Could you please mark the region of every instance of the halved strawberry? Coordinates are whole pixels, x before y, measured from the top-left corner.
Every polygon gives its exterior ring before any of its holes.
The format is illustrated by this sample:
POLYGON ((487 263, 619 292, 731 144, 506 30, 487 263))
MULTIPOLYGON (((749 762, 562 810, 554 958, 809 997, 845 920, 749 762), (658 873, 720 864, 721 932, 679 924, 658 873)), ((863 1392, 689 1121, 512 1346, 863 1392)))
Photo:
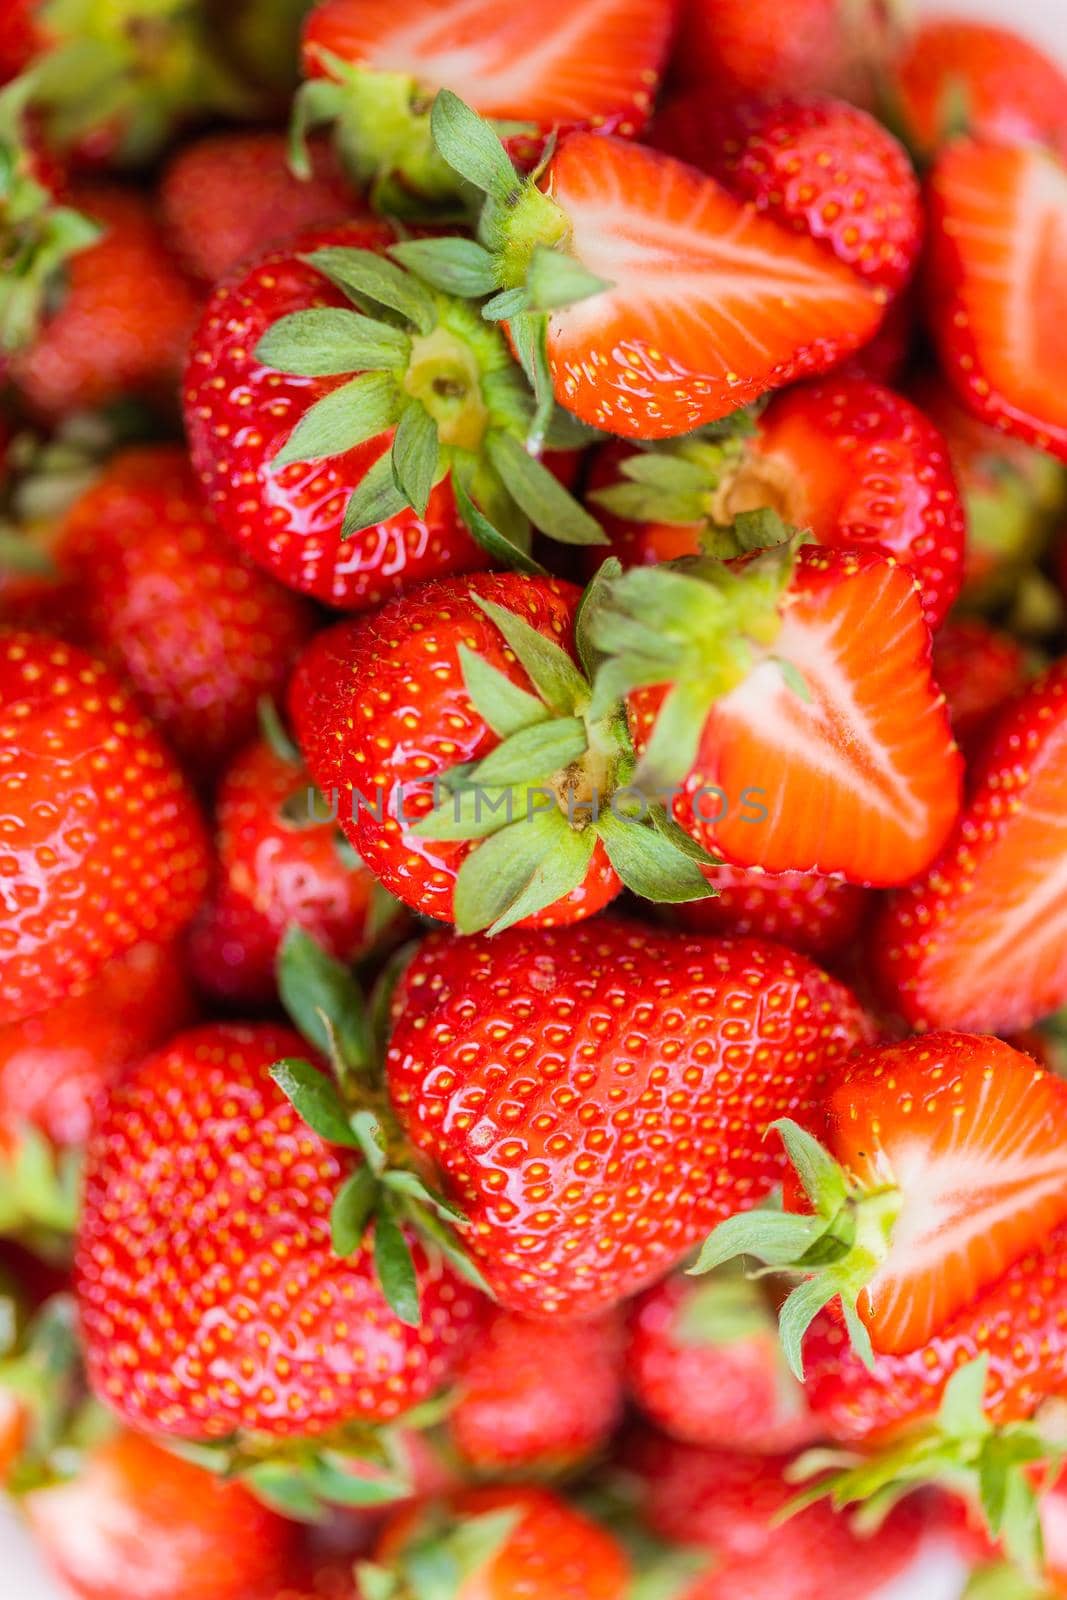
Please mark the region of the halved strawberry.
POLYGON ((489 126, 453 95, 443 91, 436 100, 432 121, 439 149, 458 172, 488 196, 479 225, 480 251, 472 257, 487 285, 500 289, 484 315, 507 320, 518 349, 544 388, 588 424, 631 437, 663 437, 691 430, 729 413, 768 390, 833 366, 872 337, 883 316, 887 293, 866 283, 817 245, 768 219, 692 168, 658 152, 606 137, 576 133, 561 145, 538 184, 519 179, 489 126))
POLYGON ((455 175, 433 149, 428 111, 435 91, 444 86, 456 92, 485 116, 503 124, 517 156, 535 156, 550 133, 586 126, 629 136, 640 134, 648 118, 673 31, 676 0, 587 0, 576 6, 504 7, 492 0, 320 0, 307 20, 304 35, 304 69, 311 80, 298 103, 298 126, 336 120, 340 152, 352 176, 384 210, 402 212, 421 202, 455 207, 459 197, 455 175))
POLYGON ((1067 357, 1067 169, 1053 154, 1034 145, 1010 146, 974 139, 958 140, 943 152, 930 175, 929 282, 929 324, 947 376, 972 412, 1067 461, 1067 397, 1061 377, 1067 357))
POLYGON ((925 877, 896 894, 871 930, 871 959, 884 996, 915 1027, 956 1027, 1002 1033, 1025 1028, 1067 1003, 1067 660, 1061 659, 1012 703, 993 728, 980 762, 972 774, 968 801, 944 850, 925 877))
POLYGON ((800 1373, 802 1336, 821 1307, 839 1299, 849 1333, 862 1359, 873 1361, 873 1351, 897 1355, 919 1348, 1067 1217, 1067 1083, 993 1037, 944 1032, 858 1052, 826 1094, 819 1116, 824 1145, 794 1123, 776 1124, 798 1174, 786 1191, 786 1204, 796 1212, 731 1218, 712 1234, 698 1264, 705 1271, 738 1254, 750 1254, 777 1268, 800 1273, 804 1280, 787 1299, 780 1314, 783 1344, 794 1370, 800 1373))
POLYGON ((630 717, 640 761, 633 781, 646 793, 671 793, 675 820, 694 838, 735 865, 761 867, 769 872, 817 872, 868 885, 905 883, 927 866, 944 843, 958 810, 961 762, 930 667, 930 640, 913 580, 905 570, 875 552, 782 545, 730 566, 702 558, 674 567, 636 568, 604 586, 606 599, 591 611, 591 636, 609 658, 597 677, 598 698, 631 690, 630 717))

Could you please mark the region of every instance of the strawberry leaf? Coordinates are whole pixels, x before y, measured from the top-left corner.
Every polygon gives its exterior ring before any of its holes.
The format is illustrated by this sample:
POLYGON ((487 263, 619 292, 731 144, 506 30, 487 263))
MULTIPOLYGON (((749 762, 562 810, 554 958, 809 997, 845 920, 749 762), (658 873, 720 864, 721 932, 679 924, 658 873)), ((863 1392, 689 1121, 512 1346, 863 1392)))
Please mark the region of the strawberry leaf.
POLYGON ((328 1058, 336 1045, 344 1071, 367 1072, 373 1061, 373 1049, 367 1022, 365 1000, 348 966, 329 955, 309 934, 295 924, 288 928, 279 949, 277 972, 279 994, 288 1013, 307 1041, 328 1058))
POLYGON ((413 1218, 413 1223, 422 1237, 435 1247, 457 1274, 478 1291, 492 1299, 492 1292, 485 1278, 464 1249, 452 1229, 431 1210, 422 1207, 413 1218))
POLYGON ((472 240, 456 237, 451 238, 408 240, 389 247, 389 255, 425 282, 444 293, 467 299, 480 298, 493 292, 496 287, 493 259, 489 252, 472 240))
POLYGON ((254 353, 257 361, 278 371, 301 376, 326 376, 375 370, 399 371, 403 368, 410 352, 410 341, 405 334, 390 325, 355 312, 337 308, 323 308, 299 312, 279 319, 260 340, 254 353))
POLYGON ((374 1253, 375 1269, 384 1297, 401 1322, 408 1326, 419 1327, 421 1320, 417 1276, 411 1251, 391 1203, 384 1203, 378 1211, 375 1224, 374 1253))
POLYGON ((548 707, 539 699, 517 686, 503 673, 489 663, 478 653, 461 644, 458 653, 464 683, 474 708, 494 733, 504 739, 521 730, 545 721, 549 714, 548 707))
POLYGON ((359 1142, 352 1130, 346 1109, 334 1084, 326 1075, 306 1060, 290 1058, 275 1063, 270 1069, 271 1077, 305 1123, 325 1141, 348 1148, 359 1149, 359 1142))
POLYGON ((590 620, 607 592, 607 586, 621 575, 622 566, 616 557, 607 557, 600 566, 582 594, 575 620, 575 642, 578 656, 587 677, 592 681, 602 658, 591 635, 590 620))
POLYGON ((546 569, 525 550, 494 525, 475 505, 454 472, 452 485, 458 511, 465 525, 475 540, 495 561, 508 568, 529 574, 547 575, 546 569))
POLYGON ((386 1136, 380 1120, 371 1109, 365 1108, 354 1113, 349 1120, 349 1126, 369 1168, 377 1179, 384 1174, 388 1161, 388 1150, 386 1136))
POLYGON ((606 544, 607 538, 599 524, 578 503, 543 464, 532 456, 514 436, 499 429, 493 429, 486 435, 485 448, 490 461, 514 499, 533 524, 558 542, 579 545, 606 544))
MULTIPOLYGON (((473 787, 456 789, 409 831, 417 838, 446 841, 459 841, 486 838, 516 823, 519 817, 525 816, 529 807, 526 787, 491 790, 480 784, 473 787)), ((535 787, 533 795, 541 795, 543 791, 535 787)))
POLYGON ((368 470, 349 498, 341 530, 341 539, 348 539, 370 527, 383 523, 409 509, 409 500, 397 483, 390 452, 385 452, 368 470))
POLYGON ((327 247, 313 252, 304 259, 326 277, 362 310, 374 315, 376 306, 392 311, 423 334, 430 334, 437 322, 435 303, 425 286, 393 261, 372 251, 339 247, 327 247))
POLYGON ((451 91, 442 88, 436 96, 431 115, 431 128, 435 146, 447 164, 471 185, 504 205, 521 188, 522 184, 491 123, 482 118, 451 91))
POLYGON ((683 903, 710 897, 714 893, 696 863, 678 849, 663 835, 642 822, 621 819, 610 807, 602 812, 596 825, 597 832, 603 842, 612 866, 626 887, 643 898, 662 903, 683 903))
POLYGON ((275 472, 295 463, 311 462, 340 455, 387 431, 396 422, 399 406, 394 378, 384 373, 366 373, 335 390, 311 407, 294 428, 285 445, 274 458, 271 465, 275 472))
POLYGON ((425 515, 432 487, 438 473, 440 452, 437 423, 419 402, 411 402, 402 412, 396 429, 391 457, 392 470, 396 486, 419 516, 425 515))
POLYGON ((533 313, 541 313, 569 306, 610 289, 611 283, 592 274, 572 255, 561 250, 537 246, 533 252, 525 281, 528 310, 533 313))
POLYGON ((338 1192, 331 1211, 331 1246, 336 1256, 346 1259, 359 1249, 377 1201, 378 1190, 375 1176, 368 1166, 360 1165, 345 1182, 338 1192))
POLYGON ((538 690, 547 706, 559 715, 570 715, 586 703, 589 692, 588 687, 574 662, 564 649, 513 612, 494 602, 475 596, 476 603, 497 627, 538 690))
POLYGON ((295 743, 287 732, 276 704, 271 695, 260 696, 257 707, 260 734, 276 757, 288 764, 298 767, 303 765, 302 755, 295 743))
POLYGON ((483 842, 466 857, 458 873, 454 891, 454 914, 457 928, 464 934, 487 930, 495 933, 557 902, 578 887, 585 877, 597 838, 591 828, 580 833, 570 828, 562 814, 553 803, 551 810, 538 811, 529 821, 518 820, 483 842))
POLYGON ((242 1475, 242 1481, 262 1502, 291 1520, 308 1524, 316 1524, 325 1519, 326 1507, 300 1468, 283 1461, 268 1461, 249 1466, 242 1475))
POLYGON ((468 777, 471 783, 490 788, 533 782, 541 778, 548 778, 584 755, 588 747, 588 735, 583 720, 575 717, 562 717, 536 723, 509 736, 478 764, 468 777))

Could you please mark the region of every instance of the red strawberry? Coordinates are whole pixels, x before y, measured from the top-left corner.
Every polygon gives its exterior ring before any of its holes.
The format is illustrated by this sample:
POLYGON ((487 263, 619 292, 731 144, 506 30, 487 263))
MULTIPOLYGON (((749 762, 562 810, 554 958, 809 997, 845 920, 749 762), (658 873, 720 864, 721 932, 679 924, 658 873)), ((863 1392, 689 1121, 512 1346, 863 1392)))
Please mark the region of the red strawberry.
POLYGON ((655 466, 644 466, 649 454, 616 443, 601 448, 588 479, 612 550, 628 566, 698 553, 734 554, 727 530, 738 515, 767 506, 826 546, 848 544, 873 548, 896 558, 920 583, 927 621, 933 629, 941 624, 959 589, 964 551, 964 514, 942 437, 915 405, 880 385, 860 377, 831 377, 778 395, 746 432, 742 419, 721 439, 685 439, 663 443, 655 453, 655 466))
MULTIPOLYGON (((241 1429, 278 1439, 323 1435, 347 1422, 390 1420, 433 1393, 447 1379, 478 1312, 477 1298, 437 1255, 415 1243, 412 1254, 421 1305, 421 1326, 406 1325, 391 1312, 376 1282, 371 1236, 354 1227, 355 1249, 346 1257, 331 1249, 331 1208, 338 1191, 360 1164, 351 1151, 327 1142, 303 1123, 267 1070, 278 1060, 307 1054, 298 1035, 283 1027, 215 1024, 188 1031, 126 1075, 101 1108, 91 1141, 76 1261, 76 1283, 88 1373, 96 1394, 133 1425, 178 1437, 221 1439, 241 1429)), ((325 1094, 329 1082, 305 1063, 312 1089, 325 1094)))
POLYGON ((819 1437, 820 1429, 807 1404, 805 1392, 786 1367, 771 1310, 757 1287, 740 1276, 718 1275, 703 1281, 676 1274, 644 1293, 631 1312, 625 1371, 631 1394, 645 1415, 673 1438, 696 1444, 759 1454, 776 1454, 791 1451, 819 1437))
POLYGON ((768 943, 690 939, 606 918, 563 931, 510 931, 494 938, 428 941, 397 989, 394 1031, 387 1062, 390 1097, 407 1135, 437 1169, 470 1220, 464 1237, 503 1305, 525 1314, 577 1316, 596 1312, 639 1290, 674 1264, 723 1215, 757 1203, 781 1177, 784 1165, 765 1129, 790 1106, 804 1116, 831 1065, 865 1035, 866 1023, 848 992, 805 960, 768 943))
POLYGON ((548 1489, 522 1486, 485 1486, 401 1513, 384 1528, 373 1565, 363 1584, 384 1595, 407 1593, 409 1562, 417 1573, 439 1556, 455 1600, 509 1600, 520 1595, 526 1600, 623 1600, 629 1585, 628 1564, 618 1541, 548 1489))
POLYGON ((945 695, 956 739, 965 751, 972 754, 979 749, 985 733, 1005 705, 1023 686, 1028 675, 1026 651, 1011 634, 994 628, 978 617, 961 617, 946 624, 935 638, 933 652, 934 674, 945 695))
POLYGON ((507 130, 517 155, 535 159, 548 134, 586 126, 626 135, 639 134, 647 122, 673 31, 676 0, 599 0, 570 9, 507 10, 486 0, 318 0, 304 31, 304 67, 312 81, 304 92, 306 121, 336 120, 339 148, 350 173, 384 211, 402 211, 421 204, 456 206, 456 178, 433 149, 428 112, 435 91, 444 86, 458 93, 484 116, 520 127, 507 130), (337 87, 326 90, 323 77, 337 87))
POLYGON ((614 1317, 562 1323, 536 1321, 498 1309, 490 1319, 479 1342, 459 1372, 449 1419, 450 1436, 466 1461, 480 1472, 552 1471, 575 1466, 606 1445, 623 1411, 622 1328, 614 1317))
POLYGON ((769 872, 818 872, 865 884, 906 882, 929 863, 943 844, 958 811, 960 764, 941 698, 930 677, 930 642, 912 577, 875 552, 804 546, 793 556, 784 544, 733 566, 705 560, 678 568, 635 569, 607 585, 606 599, 592 610, 590 634, 611 659, 600 671, 594 714, 608 694, 631 688, 630 713, 637 748, 644 753, 633 780, 644 793, 674 795, 673 816, 689 834, 736 866, 759 866, 769 872))
POLYGON ((11 361, 10 373, 23 399, 33 411, 49 419, 104 406, 133 394, 168 401, 198 309, 194 290, 169 253, 147 200, 136 192, 115 187, 94 187, 74 192, 73 205, 103 230, 97 242, 71 256, 55 308, 31 343, 11 361))
POLYGON ((397 244, 386 225, 364 221, 313 233, 218 287, 193 342, 186 378, 186 416, 193 457, 222 528, 244 551, 288 585, 346 609, 367 610, 423 579, 485 567, 490 560, 467 528, 483 529, 486 517, 505 528, 489 542, 530 566, 516 546, 528 547, 531 523, 573 542, 598 541, 600 530, 525 447, 534 417, 534 399, 501 334, 485 322, 474 304, 433 289, 414 275, 427 240, 397 244))
POLYGON ((1060 380, 1064 356, 1059 342, 1067 325, 1067 171, 1054 155, 1035 146, 1011 146, 963 138, 943 151, 931 173, 928 280, 929 324, 947 378, 970 409, 984 420, 1067 461, 1067 405, 1060 380))
POLYGON ((770 8, 740 0, 683 0, 683 22, 674 61, 675 71, 683 82, 701 85, 711 103, 741 94, 821 92, 835 94, 868 106, 874 103, 881 71, 894 56, 900 40, 900 25, 896 12, 875 0, 861 0, 857 5, 843 0, 786 0, 770 8))
POLYGON ((641 1486, 643 1511, 653 1531, 663 1538, 708 1552, 710 1569, 685 1591, 687 1600, 725 1600, 742 1595, 757 1600, 826 1600, 830 1595, 878 1596, 915 1559, 924 1530, 924 1507, 914 1499, 899 1507, 874 1537, 862 1538, 826 1505, 818 1502, 785 1520, 785 1510, 797 1493, 787 1474, 791 1465, 788 1456, 761 1456, 699 1448, 649 1434, 637 1436, 626 1457, 641 1486))
POLYGON ((952 1027, 1005 1033, 1024 1028, 1067 1003, 1067 959, 1063 934, 1067 910, 1062 838, 1067 809, 1067 662, 1060 661, 1010 703, 991 729, 980 760, 971 773, 968 799, 953 833, 927 875, 894 896, 871 931, 871 960, 886 998, 916 1027, 952 1027))
POLYGON ((690 932, 771 939, 809 955, 822 958, 848 944, 858 930, 869 902, 869 895, 859 887, 830 878, 800 873, 771 874, 724 864, 704 871, 715 896, 672 908, 669 920, 690 932))
POLYGON ((32 59, 41 42, 38 19, 35 15, 40 0, 9 0, 0 19, 0 83, 5 83, 22 72, 32 59))
POLYGON ((222 775, 215 799, 218 871, 212 894, 193 926, 191 945, 192 970, 200 987, 218 998, 250 1006, 266 1004, 276 996, 275 962, 283 935, 295 923, 332 955, 347 962, 365 953, 389 926, 396 930, 398 909, 377 887, 376 880, 353 855, 303 769, 295 748, 289 757, 262 739, 243 750, 222 775))
POLYGON ((270 132, 226 132, 205 136, 180 151, 170 162, 161 181, 160 196, 163 220, 172 250, 193 276, 214 283, 252 257, 309 228, 342 222, 358 215, 361 205, 340 177, 328 152, 320 148, 315 151, 314 172, 309 181, 298 180, 289 169, 287 142, 283 134, 270 132))
POLYGON ((466 931, 568 924, 595 914, 626 886, 661 902, 699 898, 709 893, 687 840, 670 827, 662 807, 648 807, 627 787, 634 763, 620 701, 591 716, 591 694, 574 631, 580 592, 556 579, 488 574, 423 586, 370 618, 341 624, 317 637, 299 664, 289 689, 294 726, 311 775, 339 812, 340 825, 365 864, 401 902, 466 931))
POLYGON ((311 636, 315 619, 310 606, 268 578, 223 543, 204 508, 186 454, 178 445, 120 451, 68 512, 57 550, 57 564, 72 571, 91 638, 110 664, 125 676, 174 750, 199 771, 211 772, 255 731, 259 699, 282 693, 295 655, 311 636))
POLYGON ((920 1348, 1067 1217, 1065 1130, 1067 1126, 1067 1084, 997 1039, 947 1031, 858 1052, 826 1093, 816 1125, 825 1135, 825 1148, 794 1123, 779 1126, 800 1177, 787 1186, 786 1203, 808 1219, 800 1227, 796 1216, 734 1217, 707 1242, 699 1264, 704 1271, 742 1252, 800 1273, 804 1280, 784 1304, 781 1315, 782 1340, 792 1368, 799 1372, 802 1334, 822 1306, 839 1299, 851 1337, 861 1353, 903 1354, 920 1348), (752 1236, 762 1220, 766 1231, 760 1240, 752 1236))
POLYGON ((857 376, 888 386, 898 385, 908 369, 918 329, 918 295, 914 281, 907 289, 890 302, 884 320, 872 339, 836 370, 839 376, 857 376))
POLYGON ((710 103, 704 86, 668 103, 657 116, 653 138, 659 148, 709 174, 733 195, 797 233, 817 241, 862 278, 896 296, 906 285, 918 259, 923 223, 919 186, 907 154, 890 132, 860 108, 827 98, 748 98, 710 103))
POLYGON ((295 1527, 260 1503, 241 1484, 224 1481, 166 1451, 136 1433, 124 1432, 92 1448, 73 1478, 31 1491, 22 1501, 23 1510, 40 1551, 63 1585, 82 1600, 128 1600, 132 1594, 147 1600, 246 1600, 280 1588, 294 1551, 295 1527))
POLYGON ((110 959, 145 938, 164 943, 188 921, 200 900, 207 876, 207 844, 200 815, 172 757, 117 681, 84 652, 44 636, 6 630, 0 637, 0 787, 17 805, 6 823, 0 873, 3 928, 0 932, 1 1022, 15 1021, 87 989, 110 959))
POLYGON ((948 140, 964 132, 1012 143, 1041 142, 1067 153, 1067 79, 1056 63, 1018 32, 974 18, 936 16, 923 19, 912 33, 907 47, 896 66, 893 81, 893 109, 911 148, 926 157, 934 156, 948 140))

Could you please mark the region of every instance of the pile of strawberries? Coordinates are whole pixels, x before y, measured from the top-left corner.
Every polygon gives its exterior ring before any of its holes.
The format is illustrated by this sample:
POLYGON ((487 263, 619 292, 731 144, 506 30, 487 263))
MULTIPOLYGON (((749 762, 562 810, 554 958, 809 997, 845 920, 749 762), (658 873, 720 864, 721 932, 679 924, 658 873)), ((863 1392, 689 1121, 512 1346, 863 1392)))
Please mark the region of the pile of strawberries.
POLYGON ((970 21, 903 22, 878 0, 268 0, 6 0, 0 9, 0 1478, 62 1585, 85 1600, 952 1600, 1048 1600, 1067 1588, 1067 530, 1067 76, 1017 35, 970 21))

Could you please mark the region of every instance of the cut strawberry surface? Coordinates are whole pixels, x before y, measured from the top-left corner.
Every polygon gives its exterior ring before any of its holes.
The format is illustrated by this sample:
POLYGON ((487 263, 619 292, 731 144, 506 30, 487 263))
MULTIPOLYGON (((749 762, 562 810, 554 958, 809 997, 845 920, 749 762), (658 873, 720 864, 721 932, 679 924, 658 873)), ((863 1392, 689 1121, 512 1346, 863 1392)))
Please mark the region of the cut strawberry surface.
POLYGON ((1067 461, 1067 404, 1062 377, 1067 357, 1067 170, 1053 155, 1033 146, 1005 146, 977 140, 959 140, 939 158, 931 178, 930 324, 948 377, 973 412, 1067 461))

